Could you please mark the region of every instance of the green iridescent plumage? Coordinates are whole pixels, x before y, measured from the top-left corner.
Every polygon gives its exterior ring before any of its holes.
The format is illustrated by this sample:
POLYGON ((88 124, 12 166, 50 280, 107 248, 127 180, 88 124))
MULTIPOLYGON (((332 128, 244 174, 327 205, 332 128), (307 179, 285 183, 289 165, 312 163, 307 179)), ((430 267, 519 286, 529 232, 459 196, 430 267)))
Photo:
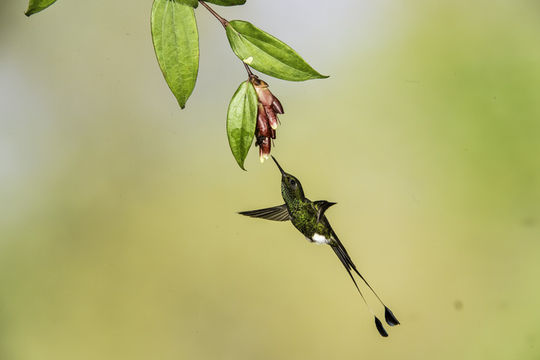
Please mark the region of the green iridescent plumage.
POLYGON ((322 244, 327 244, 331 246, 333 250, 344 266, 362 298, 374 316, 376 327, 382 337, 389 336, 388 335, 381 322, 375 315, 367 303, 352 273, 356 273, 373 293, 385 308, 385 319, 388 325, 393 326, 398 325, 399 322, 392 312, 382 301, 369 284, 357 269, 343 245, 330 225, 325 215, 325 211, 337 203, 329 202, 324 200, 312 201, 306 198, 302 187, 298 179, 292 175, 285 172, 281 167, 274 157, 272 157, 279 169, 282 175, 281 186, 281 191, 285 204, 273 207, 250 211, 240 212, 243 215, 277 221, 285 221, 290 220, 295 227, 310 241, 322 244))

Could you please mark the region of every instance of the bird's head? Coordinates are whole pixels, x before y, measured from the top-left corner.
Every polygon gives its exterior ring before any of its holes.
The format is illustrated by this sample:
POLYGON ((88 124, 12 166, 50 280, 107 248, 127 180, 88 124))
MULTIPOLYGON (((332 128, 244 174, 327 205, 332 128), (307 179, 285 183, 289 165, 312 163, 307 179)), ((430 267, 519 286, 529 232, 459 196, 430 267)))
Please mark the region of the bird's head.
POLYGON ((303 199, 305 198, 303 190, 301 184, 297 178, 292 175, 285 172, 275 158, 272 155, 272 158, 276 164, 282 175, 281 184, 282 196, 286 202, 290 200, 299 199, 303 199))

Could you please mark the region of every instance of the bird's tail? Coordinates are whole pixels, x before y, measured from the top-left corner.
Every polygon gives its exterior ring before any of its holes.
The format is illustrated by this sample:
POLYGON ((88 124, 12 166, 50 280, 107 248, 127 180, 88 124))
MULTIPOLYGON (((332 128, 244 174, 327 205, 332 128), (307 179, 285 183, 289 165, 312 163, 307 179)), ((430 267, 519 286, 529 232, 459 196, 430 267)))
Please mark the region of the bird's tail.
POLYGON ((385 308, 385 319, 388 325, 393 326, 400 324, 399 322, 390 309, 385 305, 377 294, 358 270, 342 244, 336 236, 336 242, 331 245, 334 252, 342 263, 354 284, 367 307, 374 317, 376 327, 381 336, 386 337, 388 336, 388 334, 382 324, 382 323, 375 314, 367 302, 358 285, 351 272, 351 269, 358 275, 373 293, 385 308))

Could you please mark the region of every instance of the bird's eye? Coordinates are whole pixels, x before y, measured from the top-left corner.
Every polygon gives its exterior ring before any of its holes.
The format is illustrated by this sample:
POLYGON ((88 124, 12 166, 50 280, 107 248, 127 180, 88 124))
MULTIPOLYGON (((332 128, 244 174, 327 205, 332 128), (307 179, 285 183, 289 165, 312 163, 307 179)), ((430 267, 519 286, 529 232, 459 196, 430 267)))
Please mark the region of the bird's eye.
POLYGON ((296 185, 296 181, 293 179, 291 179, 290 182, 291 185, 294 186, 296 185))

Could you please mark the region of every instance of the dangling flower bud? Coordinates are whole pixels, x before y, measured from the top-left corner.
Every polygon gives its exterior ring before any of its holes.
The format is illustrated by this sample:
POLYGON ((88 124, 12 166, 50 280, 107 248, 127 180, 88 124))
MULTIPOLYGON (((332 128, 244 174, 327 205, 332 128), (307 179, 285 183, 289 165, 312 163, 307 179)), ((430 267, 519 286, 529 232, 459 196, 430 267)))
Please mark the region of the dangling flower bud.
POLYGON ((284 112, 283 108, 279 100, 275 97, 274 98, 272 103, 272 107, 276 113, 281 114, 285 113, 284 112))
POLYGON ((259 101, 259 102, 265 106, 271 106, 273 101, 274 97, 270 90, 268 88, 268 84, 262 80, 261 80, 256 77, 252 77, 251 80, 252 83, 255 88, 259 101))
POLYGON ((269 137, 271 136, 270 128, 267 116, 262 104, 259 104, 258 107, 257 121, 256 128, 256 136, 269 137))
POLYGON ((278 126, 278 119, 275 113, 271 107, 264 107, 264 111, 265 111, 271 128, 275 130, 278 126))
POLYGON ((270 154, 271 148, 271 142, 270 138, 266 137, 263 137, 259 145, 260 149, 259 150, 259 155, 261 163, 265 162, 263 161, 267 159, 268 159, 270 154))
POLYGON ((262 162, 269 157, 271 148, 271 139, 276 139, 276 131, 279 121, 277 114, 283 114, 284 112, 282 105, 280 102, 272 93, 268 88, 268 84, 259 79, 256 75, 250 76, 250 80, 254 87, 257 94, 259 104, 258 105, 257 121, 255 135, 257 140, 255 145, 260 147, 259 153, 261 162, 262 162))

